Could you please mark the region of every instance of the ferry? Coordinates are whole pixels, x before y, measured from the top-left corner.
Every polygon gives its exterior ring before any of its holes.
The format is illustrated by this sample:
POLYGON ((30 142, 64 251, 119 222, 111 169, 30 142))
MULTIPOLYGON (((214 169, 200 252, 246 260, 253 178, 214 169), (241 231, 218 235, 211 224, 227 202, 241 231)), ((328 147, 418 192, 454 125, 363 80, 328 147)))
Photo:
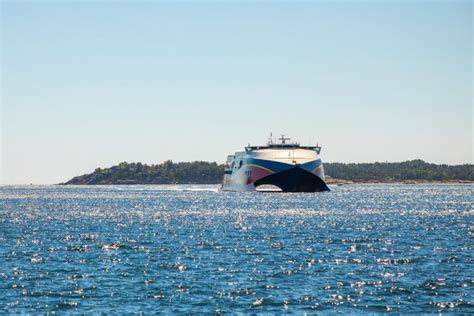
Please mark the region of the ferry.
POLYGON ((256 191, 258 187, 272 187, 284 192, 315 192, 330 191, 325 182, 325 176, 322 162, 319 156, 322 148, 318 145, 314 146, 302 146, 296 142, 289 142, 290 138, 288 138, 283 135, 277 139, 281 142, 274 141, 271 134, 265 146, 246 146, 245 151, 235 152, 235 154, 228 156, 225 166, 223 183, 221 189, 225 191, 256 191))

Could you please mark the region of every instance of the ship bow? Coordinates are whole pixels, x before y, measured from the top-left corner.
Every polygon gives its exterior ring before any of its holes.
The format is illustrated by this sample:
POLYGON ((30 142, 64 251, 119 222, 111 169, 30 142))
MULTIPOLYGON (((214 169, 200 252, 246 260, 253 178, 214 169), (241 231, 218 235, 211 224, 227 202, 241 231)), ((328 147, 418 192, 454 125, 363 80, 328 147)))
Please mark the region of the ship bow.
POLYGON ((313 192, 330 191, 327 185, 321 178, 314 174, 303 169, 298 166, 286 170, 275 173, 258 180, 259 181, 254 182, 255 187, 262 185, 274 185, 280 188, 284 192, 313 192))

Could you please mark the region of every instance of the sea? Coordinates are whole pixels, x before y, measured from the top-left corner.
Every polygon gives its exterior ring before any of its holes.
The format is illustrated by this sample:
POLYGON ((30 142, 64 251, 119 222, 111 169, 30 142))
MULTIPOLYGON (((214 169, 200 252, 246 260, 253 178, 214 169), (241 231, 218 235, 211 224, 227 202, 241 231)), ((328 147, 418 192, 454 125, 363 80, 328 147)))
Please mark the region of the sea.
POLYGON ((0 186, 0 313, 16 314, 59 313, 112 313, 247 314, 322 313, 339 314, 474 313, 474 213, 472 184, 356 184, 331 187, 331 192, 316 193, 236 192, 220 192, 217 186, 194 185, 74 186, 0 186))

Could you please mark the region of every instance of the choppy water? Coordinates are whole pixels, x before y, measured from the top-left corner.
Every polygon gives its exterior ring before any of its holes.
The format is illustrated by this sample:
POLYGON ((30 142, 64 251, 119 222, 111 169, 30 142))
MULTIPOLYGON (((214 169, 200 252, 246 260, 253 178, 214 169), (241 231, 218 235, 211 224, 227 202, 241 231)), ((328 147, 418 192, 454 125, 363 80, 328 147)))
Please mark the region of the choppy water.
POLYGON ((218 192, 216 186, 195 186, 15 187, 0 187, 0 312, 14 313, 59 311, 76 312, 238 312, 382 312, 411 313, 444 311, 474 313, 474 270, 473 266, 474 216, 471 185, 349 185, 334 187, 332 192, 311 194, 255 193, 218 192))

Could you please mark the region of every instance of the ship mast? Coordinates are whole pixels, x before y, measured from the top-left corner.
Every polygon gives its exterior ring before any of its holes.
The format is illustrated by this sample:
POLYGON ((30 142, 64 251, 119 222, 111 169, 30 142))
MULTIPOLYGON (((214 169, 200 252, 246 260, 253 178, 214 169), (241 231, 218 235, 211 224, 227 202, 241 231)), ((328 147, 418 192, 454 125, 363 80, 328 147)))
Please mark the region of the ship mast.
POLYGON ((267 142, 267 145, 272 145, 273 143, 272 132, 271 132, 267 142))

